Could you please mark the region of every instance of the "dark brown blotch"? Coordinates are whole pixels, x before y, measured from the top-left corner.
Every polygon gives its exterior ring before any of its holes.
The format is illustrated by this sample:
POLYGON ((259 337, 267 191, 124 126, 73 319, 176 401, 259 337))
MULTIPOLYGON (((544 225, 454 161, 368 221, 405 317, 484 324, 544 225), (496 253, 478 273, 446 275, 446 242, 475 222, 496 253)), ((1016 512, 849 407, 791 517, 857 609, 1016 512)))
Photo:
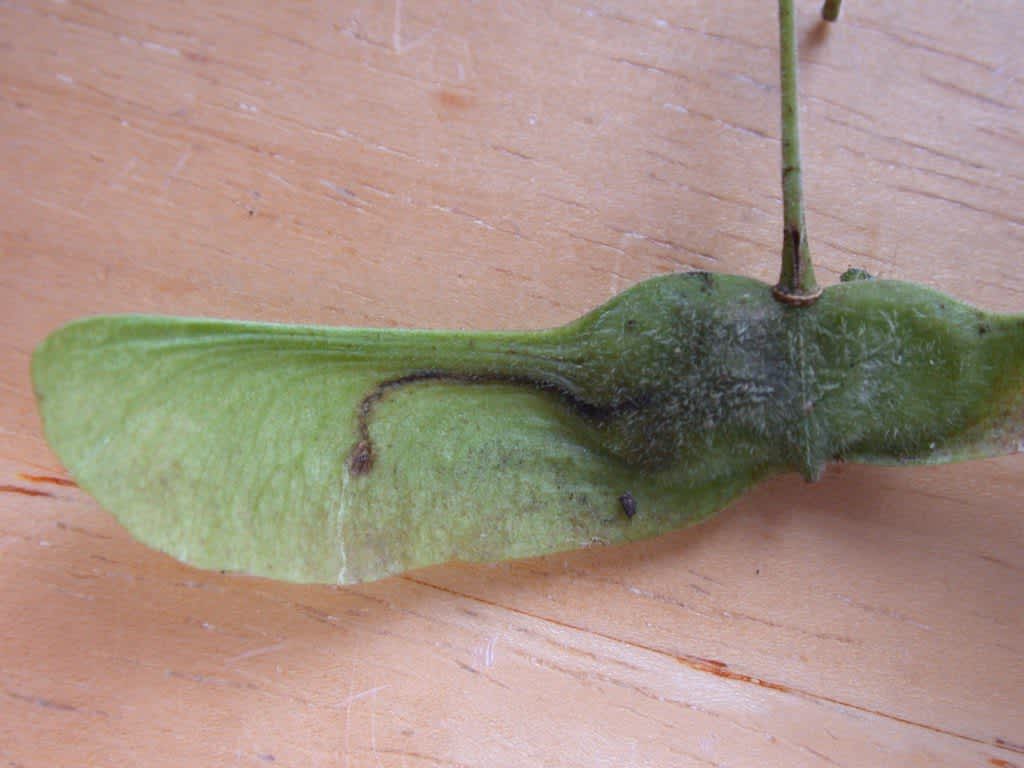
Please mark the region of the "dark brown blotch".
POLYGON ((628 519, 632 519, 635 515, 637 511, 637 504, 635 499, 629 491, 626 492, 619 496, 618 501, 628 519))
POLYGON ((350 472, 354 475, 358 476, 366 474, 372 469, 374 461, 374 455, 371 441, 367 440, 360 440, 353 448, 348 461, 350 472))

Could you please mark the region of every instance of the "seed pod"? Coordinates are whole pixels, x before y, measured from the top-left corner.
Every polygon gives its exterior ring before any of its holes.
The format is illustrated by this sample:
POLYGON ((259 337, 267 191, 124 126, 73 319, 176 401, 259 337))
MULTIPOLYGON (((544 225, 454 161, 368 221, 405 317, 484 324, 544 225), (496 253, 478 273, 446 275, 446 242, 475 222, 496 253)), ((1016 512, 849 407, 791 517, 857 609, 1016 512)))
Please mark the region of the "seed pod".
POLYGON ((450 559, 491 561, 648 537, 704 519, 764 477, 794 470, 813 480, 830 459, 878 463, 933 463, 1019 451, 1024 434, 1024 317, 989 315, 929 289, 880 279, 848 282, 828 288, 814 306, 797 309, 778 303, 765 283, 734 276, 690 272, 642 282, 566 327, 540 332, 481 333, 327 328, 140 316, 98 317, 70 324, 45 340, 34 353, 32 373, 47 438, 74 477, 140 539, 193 565, 298 581, 359 582, 450 559), (638 515, 632 517, 620 499, 626 487, 638 515))

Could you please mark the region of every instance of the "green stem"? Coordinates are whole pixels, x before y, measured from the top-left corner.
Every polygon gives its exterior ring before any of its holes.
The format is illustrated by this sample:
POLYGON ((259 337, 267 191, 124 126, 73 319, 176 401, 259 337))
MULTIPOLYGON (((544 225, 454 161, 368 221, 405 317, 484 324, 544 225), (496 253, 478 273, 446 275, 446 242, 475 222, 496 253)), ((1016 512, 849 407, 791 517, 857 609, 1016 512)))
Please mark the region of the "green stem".
POLYGON ((784 213, 784 235, 780 279, 773 292, 778 301, 796 305, 812 304, 822 292, 815 280, 807 238, 805 224, 799 132, 798 61, 793 0, 779 0, 782 149, 782 178, 784 213))
POLYGON ((822 10, 822 18, 827 21, 834 22, 838 19, 841 5, 841 0, 825 0, 822 10))

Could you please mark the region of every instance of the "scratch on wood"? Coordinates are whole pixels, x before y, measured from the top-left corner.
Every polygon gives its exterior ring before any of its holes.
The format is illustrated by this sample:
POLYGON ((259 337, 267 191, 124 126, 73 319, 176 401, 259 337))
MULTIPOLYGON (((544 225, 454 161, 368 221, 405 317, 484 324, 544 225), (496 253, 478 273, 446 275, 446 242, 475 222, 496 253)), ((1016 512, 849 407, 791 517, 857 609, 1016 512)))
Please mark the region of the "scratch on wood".
POLYGON ((960 96, 964 96, 971 98, 988 105, 997 107, 1001 109, 1010 110, 1014 109, 1013 105, 1006 102, 995 99, 960 85, 930 76, 925 76, 925 79, 943 89, 947 89, 960 96))
MULTIPOLYGON (((766 132, 758 128, 733 122, 711 114, 689 107, 667 102, 662 105, 665 109, 695 116, 719 126, 760 139, 776 143, 780 141, 779 137, 766 132)), ((679 143, 678 139, 666 136, 664 138, 672 143, 679 143)))
POLYGON ((994 741, 995 745, 1004 749, 1024 754, 1024 744, 1012 742, 1000 737, 996 737, 994 741))
POLYGON ((239 690, 258 691, 264 690, 259 685, 253 682, 232 680, 227 678, 199 673, 186 672, 169 668, 166 673, 167 677, 193 682, 201 685, 220 686, 239 690))
POLYGON ((42 697, 28 695, 9 690, 4 692, 8 697, 18 701, 32 704, 44 708, 59 711, 73 712, 79 709, 72 704, 42 697))
POLYGON ((644 62, 635 60, 629 58, 616 56, 609 59, 614 63, 623 64, 649 72, 657 74, 662 74, 667 76, 685 81, 689 81, 691 79, 682 73, 667 68, 644 62))
POLYGON ((890 38, 911 49, 915 48, 976 66, 989 72, 995 72, 997 68, 986 62, 912 38, 894 31, 878 24, 874 24, 863 21, 857 22, 849 19, 845 22, 848 27, 864 29, 890 38))
POLYGON ((63 521, 57 521, 56 526, 58 529, 63 530, 93 538, 104 540, 111 540, 110 536, 103 534, 94 532, 81 527, 69 524, 63 521))
POLYGON ((243 660, 260 656, 280 650, 288 644, 284 641, 270 645, 250 650, 225 659, 225 664, 231 664, 243 660))
POLYGON ((78 487, 76 483, 72 480, 64 478, 47 475, 38 475, 23 473, 19 473, 20 478, 29 482, 44 483, 67 487, 78 487))
POLYGON ((994 170, 972 161, 961 155, 955 155, 903 137, 885 134, 878 131, 866 128, 826 115, 824 120, 849 129, 854 132, 888 143, 896 145, 902 148, 906 147, 923 152, 934 157, 960 164, 976 171, 989 171, 994 170))
POLYGON ((1024 219, 1001 212, 973 205, 965 201, 910 187, 901 185, 893 188, 899 191, 926 198, 949 203, 967 210, 986 215, 1011 223, 1024 226, 1024 219))
POLYGON ((12 485, 0 485, 0 492, 14 493, 32 497, 40 497, 55 498, 54 494, 45 491, 12 485))
MULTIPOLYGON (((389 688, 390 684, 384 684, 356 693, 352 693, 341 702, 333 708, 339 709, 344 708, 346 713, 346 753, 348 750, 348 743, 347 745, 350 713, 353 704, 361 699, 372 696, 375 697, 377 693, 389 688)), ((350 685, 350 691, 354 687, 350 685)))

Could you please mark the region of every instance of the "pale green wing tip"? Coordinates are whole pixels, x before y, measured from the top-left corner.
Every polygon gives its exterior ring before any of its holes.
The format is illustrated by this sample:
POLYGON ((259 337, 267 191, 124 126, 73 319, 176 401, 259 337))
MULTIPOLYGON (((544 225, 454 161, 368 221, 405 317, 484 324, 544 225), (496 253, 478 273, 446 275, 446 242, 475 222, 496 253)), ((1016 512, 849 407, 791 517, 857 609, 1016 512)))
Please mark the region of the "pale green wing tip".
MULTIPOLYGON (((338 549, 328 519, 326 499, 306 484, 292 511, 282 510, 274 484, 282 482, 281 463, 263 461, 262 474, 247 474, 244 456, 263 439, 273 441, 282 430, 260 433, 257 413, 242 400, 247 396, 266 414, 278 389, 272 377, 261 375, 269 362, 252 357, 251 332, 267 333, 267 327, 224 321, 132 315, 94 317, 76 321, 51 333, 32 353, 31 374, 47 441, 76 482, 141 541, 184 562, 204 568, 239 571, 294 581, 332 582, 337 575, 338 549), (230 362, 243 354, 241 345, 229 343, 243 337, 248 346, 247 371, 234 371, 230 362), (225 394, 233 381, 241 381, 241 399, 225 394)), ((282 452, 282 461, 297 460, 302 447, 294 444, 282 452)), ((294 423, 309 427, 309 416, 298 413, 294 423)), ((319 465, 304 473, 303 479, 324 469, 319 465)))

